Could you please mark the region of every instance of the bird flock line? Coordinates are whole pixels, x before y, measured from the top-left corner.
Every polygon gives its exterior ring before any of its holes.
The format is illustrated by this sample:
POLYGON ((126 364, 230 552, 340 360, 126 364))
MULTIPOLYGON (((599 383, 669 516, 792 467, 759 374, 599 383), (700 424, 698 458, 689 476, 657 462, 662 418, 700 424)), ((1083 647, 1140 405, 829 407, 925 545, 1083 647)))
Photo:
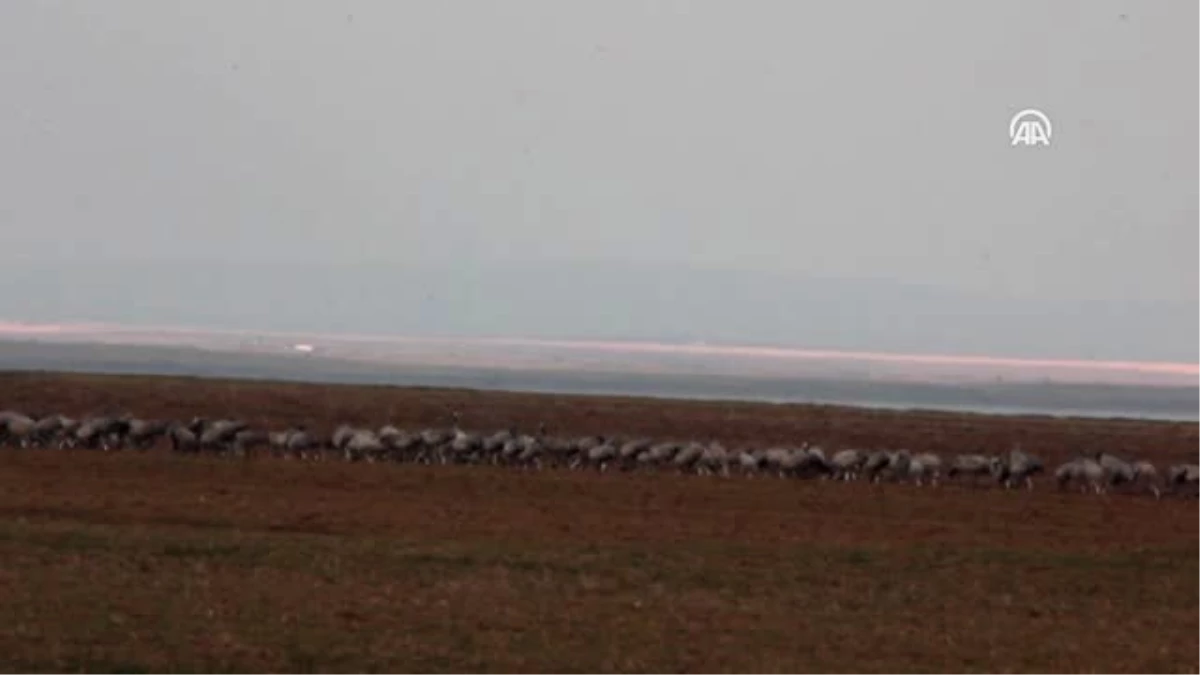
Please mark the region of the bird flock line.
MULTIPOLYGON (((409 431, 388 424, 376 429, 343 424, 327 435, 316 433, 301 425, 279 430, 256 429, 243 420, 195 417, 187 421, 143 419, 131 415, 68 417, 59 413, 36 417, 5 409, 0 412, 0 446, 31 449, 149 450, 165 438, 172 452, 246 458, 264 452, 279 458, 314 460, 337 458, 352 462, 394 462, 433 465, 497 465, 533 470, 552 469, 611 471, 669 471, 728 477, 764 475, 786 478, 909 483, 934 486, 947 481, 1033 490, 1035 477, 1048 475, 1042 460, 1016 446, 1004 454, 960 454, 944 459, 936 453, 893 449, 844 448, 829 451, 817 445, 728 448, 718 441, 680 440, 598 435, 578 437, 548 434, 543 423, 535 433, 518 433, 514 428, 482 433, 461 429, 457 411, 452 426, 409 431)), ((1154 495, 1196 496, 1200 480, 1200 468, 1195 464, 1175 464, 1162 471, 1145 460, 1128 460, 1106 452, 1082 453, 1057 467, 1049 476, 1058 488, 1101 494, 1116 490, 1154 495)))

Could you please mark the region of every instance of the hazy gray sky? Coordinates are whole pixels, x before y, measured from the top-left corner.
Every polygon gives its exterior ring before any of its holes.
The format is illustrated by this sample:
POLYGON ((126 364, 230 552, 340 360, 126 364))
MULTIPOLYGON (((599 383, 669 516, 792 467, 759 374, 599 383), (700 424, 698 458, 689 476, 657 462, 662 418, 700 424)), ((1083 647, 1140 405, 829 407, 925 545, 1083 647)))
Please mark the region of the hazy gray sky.
MULTIPOLYGON (((1085 338, 1057 335, 1057 351, 1194 360, 1197 340, 1198 157, 1196 1, 855 1, 565 2, 561 0, 348 2, 144 1, 62 2, 10 0, 0 5, 0 262, 67 271, 70 261, 195 260, 380 262, 400 265, 455 260, 460 267, 622 260, 681 269, 705 267, 917 285, 1011 302, 1036 301, 1157 307, 1166 318, 1151 327, 1131 327, 1119 311, 1085 338), (1050 148, 1013 148, 1007 136, 1010 115, 1031 106, 1051 116, 1054 134, 1050 148)), ((1038 325, 1020 325, 1022 352, 1037 352, 1038 325)), ((600 295, 595 312, 620 313, 620 299, 600 295)), ((803 330, 774 339, 807 340, 803 330)), ((493 331, 513 332, 498 316, 493 331)))

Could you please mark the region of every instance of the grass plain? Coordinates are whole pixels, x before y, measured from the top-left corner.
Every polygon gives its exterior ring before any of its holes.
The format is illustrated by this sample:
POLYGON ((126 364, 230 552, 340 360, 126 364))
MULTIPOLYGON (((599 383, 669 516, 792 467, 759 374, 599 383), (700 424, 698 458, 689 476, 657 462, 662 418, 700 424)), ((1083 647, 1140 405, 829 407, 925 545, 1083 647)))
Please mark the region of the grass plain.
MULTIPOLYGON (((1196 672, 1200 666, 1200 521, 1195 500, 1061 493, 1043 480, 1034 491, 685 476, 286 461, 266 458, 231 460, 174 456, 164 451, 113 452, 0 450, 0 669, 44 671, 737 671, 1196 672)), ((32 373, 0 376, 0 406, 35 413, 133 412, 149 418, 236 414, 268 428, 301 422, 323 430, 341 422, 419 426, 449 424, 448 412, 458 408, 471 428, 531 427, 544 420, 553 433, 620 433, 719 440, 731 444, 815 441, 830 447, 861 445, 953 452, 1003 450, 1016 441, 1053 464, 1078 452, 1110 449, 1164 464, 1196 460, 1196 423, 1013 417, 832 407, 492 393, 469 391, 32 373)))

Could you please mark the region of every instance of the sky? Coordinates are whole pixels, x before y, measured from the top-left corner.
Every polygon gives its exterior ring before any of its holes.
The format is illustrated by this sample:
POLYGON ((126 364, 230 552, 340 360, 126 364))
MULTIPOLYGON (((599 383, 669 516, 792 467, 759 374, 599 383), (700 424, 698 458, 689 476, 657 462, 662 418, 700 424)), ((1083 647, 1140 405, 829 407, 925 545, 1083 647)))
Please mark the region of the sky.
POLYGON ((943 1, 565 2, 560 0, 353 2, 211 0, 191 3, 121 0, 100 3, 11 0, 0 12, 0 285, 18 290, 0 300, 0 318, 63 321, 91 319, 327 330, 766 343, 808 348, 977 353, 1003 357, 1198 360, 1198 6, 1194 1, 943 1), (1054 125, 1050 147, 1012 147, 1009 117, 1026 107, 1045 111, 1054 125))

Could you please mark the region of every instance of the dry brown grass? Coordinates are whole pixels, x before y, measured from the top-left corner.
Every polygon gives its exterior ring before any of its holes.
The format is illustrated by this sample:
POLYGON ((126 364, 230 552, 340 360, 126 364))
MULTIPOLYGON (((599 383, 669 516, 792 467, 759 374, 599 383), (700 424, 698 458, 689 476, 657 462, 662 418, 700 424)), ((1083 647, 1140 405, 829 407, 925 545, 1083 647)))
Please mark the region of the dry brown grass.
MULTIPOLYGON (((562 472, 202 459, 167 454, 0 451, 0 669, 92 671, 198 670, 449 671, 1197 671, 1200 623, 1200 558, 1196 501, 1131 497, 945 488, 562 472)), ((892 438, 915 449, 961 446, 998 447, 1016 437, 1049 457, 1066 456, 1077 442, 1137 448, 1161 462, 1196 452, 1196 425, 874 412, 836 408, 660 402, 459 392, 64 376, 4 376, 2 405, 31 411, 120 409, 174 417, 237 411, 261 423, 360 421, 432 425, 449 407, 460 407, 483 428, 545 420, 574 434, 602 430, 767 441, 816 436, 830 444, 892 438)))

